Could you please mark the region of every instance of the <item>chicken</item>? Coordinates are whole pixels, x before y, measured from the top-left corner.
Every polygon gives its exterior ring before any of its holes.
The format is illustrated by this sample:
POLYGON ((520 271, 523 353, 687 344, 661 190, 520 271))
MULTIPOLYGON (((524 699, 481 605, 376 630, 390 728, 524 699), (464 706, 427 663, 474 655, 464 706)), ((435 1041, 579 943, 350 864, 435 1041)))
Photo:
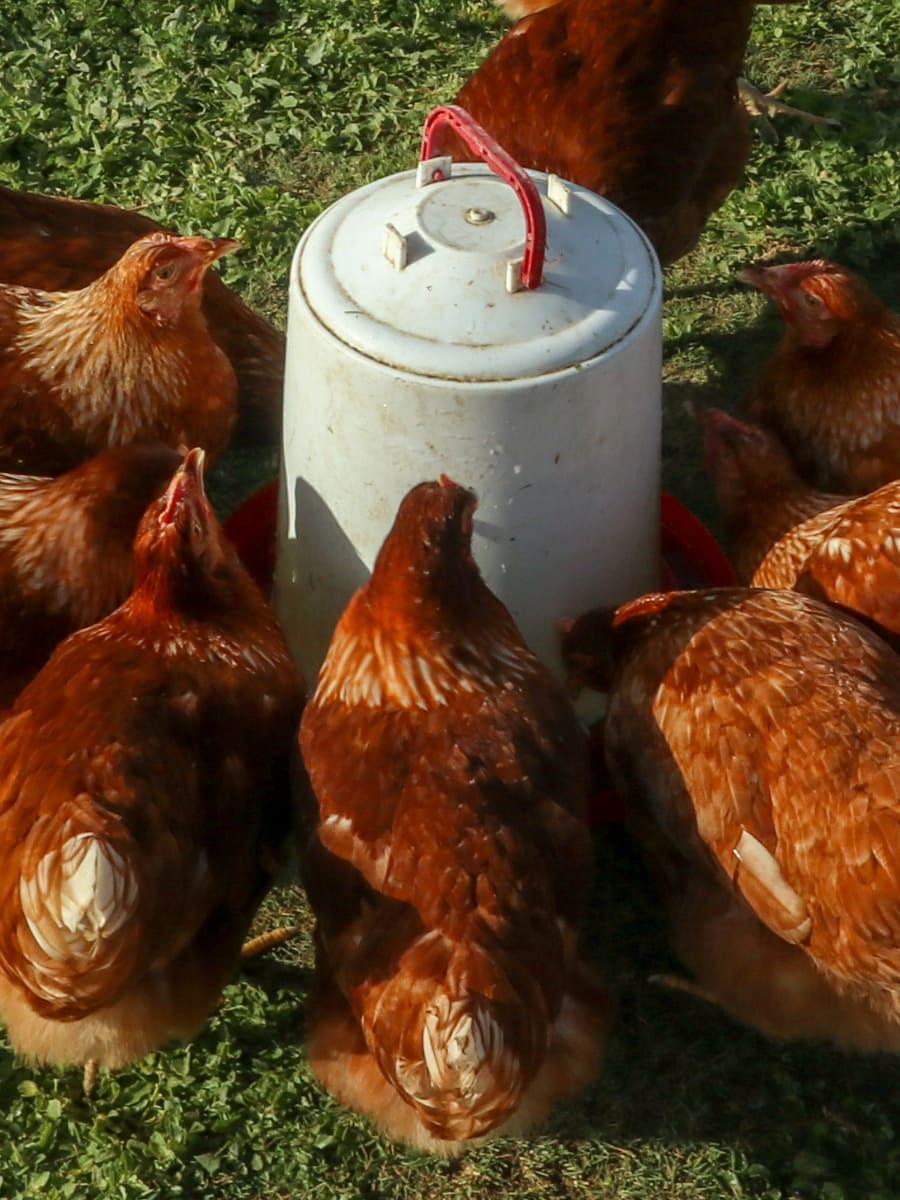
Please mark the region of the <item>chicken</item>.
POLYGON ((719 409, 709 408, 696 413, 703 430, 706 467, 714 483, 730 555, 738 581, 748 585, 765 558, 769 557, 767 582, 759 586, 792 587, 810 550, 830 526, 832 510, 846 502, 847 496, 816 491, 799 477, 785 448, 773 432, 738 420, 719 409))
POLYGON ((51 293, 0 284, 0 460, 6 468, 55 474, 110 446, 153 438, 174 446, 199 444, 212 456, 222 453, 231 435, 236 409, 236 378, 226 354, 211 340, 201 310, 199 285, 209 264, 238 245, 230 239, 182 238, 158 232, 133 243, 109 271, 80 291, 51 293))
POLYGON ((710 409, 700 415, 705 433, 707 457, 716 485, 740 581, 757 587, 792 588, 854 610, 893 633, 900 634, 900 542, 895 535, 900 525, 900 480, 890 482, 874 492, 856 498, 816 491, 801 481, 777 437, 769 431, 739 421, 718 410, 710 409))
POLYGON ((846 268, 823 259, 807 262, 745 268, 739 278, 769 295, 779 307, 786 324, 784 336, 758 382, 745 409, 747 419, 772 429, 782 438, 799 470, 810 483, 831 492, 854 493, 869 491, 900 476, 900 319, 875 296, 860 278, 846 268))
MULTIPOLYGON (((521 18, 462 87, 456 99, 522 166, 558 174, 607 197, 642 226, 665 266, 687 253, 695 246, 707 220, 739 181, 751 146, 750 118, 738 95, 738 79, 750 31, 755 0, 521 0, 500 0, 509 15, 521 18)), ((443 150, 464 161, 478 157, 448 131, 443 150)))
POLYGON ((106 616, 128 596, 133 578, 133 544, 137 525, 150 501, 162 492, 183 456, 161 443, 136 443, 108 450, 59 477, 0 474, 0 680, 0 709, 12 700, 22 684, 41 667, 53 648, 67 635, 106 616))
POLYGON ((163 496, 150 505, 135 535, 135 589, 114 614, 65 640, 20 697, 0 729, 0 1006, 14 1049, 32 1061, 113 1066, 141 1057, 170 1038, 193 1035, 212 1008, 238 960, 244 935, 275 868, 281 843, 290 830, 287 770, 299 720, 302 688, 271 610, 222 536, 203 491, 203 451, 189 452, 163 496))
POLYGON ((475 495, 444 478, 418 485, 405 497, 369 580, 353 597, 338 624, 301 727, 301 748, 318 806, 304 854, 306 887, 318 921, 316 980, 308 1019, 310 1064, 321 1081, 338 1099, 367 1114, 391 1136, 440 1154, 458 1153, 471 1139, 524 1128, 543 1118, 553 1102, 591 1080, 598 1068, 607 1015, 606 995, 580 954, 576 929, 588 888, 591 846, 584 819, 587 780, 585 739, 561 690, 524 643, 506 609, 485 585, 470 552, 475 495))
POLYGON ((605 732, 607 759, 618 788, 627 796, 629 822, 645 851, 666 899, 674 948, 697 982, 686 985, 772 1037, 825 1038, 849 1048, 900 1050, 900 743, 896 737, 900 699, 900 656, 852 617, 806 596, 775 590, 720 589, 644 597, 619 608, 602 654, 613 663, 605 732))
MULTIPOLYGON (((82 289, 112 267, 133 241, 163 229, 154 221, 133 209, 20 191, 0 186, 0 282, 49 291, 82 289)), ((238 380, 238 435, 242 441, 275 442, 280 431, 285 345, 284 335, 246 305, 221 280, 214 271, 208 271, 203 279, 203 311, 211 336, 229 356, 238 380)))

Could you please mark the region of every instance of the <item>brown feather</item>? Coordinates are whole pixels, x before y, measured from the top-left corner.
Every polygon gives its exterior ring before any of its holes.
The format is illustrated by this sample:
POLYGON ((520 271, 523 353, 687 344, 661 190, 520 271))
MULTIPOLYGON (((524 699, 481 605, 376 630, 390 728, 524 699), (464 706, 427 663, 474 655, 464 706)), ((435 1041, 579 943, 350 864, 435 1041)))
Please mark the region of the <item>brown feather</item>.
POLYGON ((736 1015, 777 1037, 826 1036, 841 1044, 900 1050, 900 755, 895 738, 900 691, 900 658, 881 640, 855 621, 807 597, 780 591, 726 589, 676 595, 662 612, 624 624, 629 636, 609 702, 605 733, 610 764, 620 787, 627 788, 635 827, 665 889, 676 946, 704 990, 736 1015), (754 930, 756 920, 776 937, 754 930))
POLYGON ((6 468, 42 473, 58 473, 109 447, 139 440, 160 440, 171 446, 201 445, 214 457, 223 451, 232 433, 236 404, 236 379, 228 359, 210 337, 200 307, 199 283, 209 261, 236 243, 153 234, 132 244, 109 271, 80 291, 50 293, 0 284, 0 461, 6 468))
POLYGON ((761 575, 756 585, 791 588, 807 554, 818 539, 819 529, 827 530, 837 506, 844 502, 844 497, 815 490, 801 479, 780 439, 771 431, 738 420, 721 410, 711 408, 698 412, 697 417, 703 431, 705 463, 716 490, 731 561, 740 582, 748 584, 766 559, 765 582, 761 575))
POLYGON ((895 535, 900 523, 900 481, 889 482, 870 494, 854 498, 818 491, 800 479, 778 437, 771 431, 742 422, 712 408, 699 415, 705 437, 706 462, 716 486, 733 563, 741 581, 756 587, 792 588, 858 612, 892 633, 900 633, 900 543, 895 535))

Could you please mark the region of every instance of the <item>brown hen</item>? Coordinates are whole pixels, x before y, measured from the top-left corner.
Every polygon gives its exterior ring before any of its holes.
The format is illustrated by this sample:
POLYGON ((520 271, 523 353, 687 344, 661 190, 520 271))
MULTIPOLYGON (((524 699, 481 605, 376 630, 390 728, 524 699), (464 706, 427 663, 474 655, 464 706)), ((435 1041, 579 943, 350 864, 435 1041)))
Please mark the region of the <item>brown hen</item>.
POLYGON ((0 474, 0 708, 9 703, 63 637, 106 616, 128 596, 133 580, 133 543, 138 523, 151 500, 162 493, 183 455, 160 443, 136 443, 108 450, 59 477, 0 474))
MULTIPOLYGON (((511 15, 524 17, 500 41, 455 98, 523 166, 554 173, 600 193, 631 216, 649 236, 664 266, 692 250, 708 218, 740 180, 750 147, 750 118, 738 96, 738 79, 749 35, 755 0, 536 0, 511 0, 503 5, 511 15)), ((475 157, 455 135, 447 135, 445 150, 463 161, 475 157)))
POLYGON ((772 1037, 826 1038, 851 1048, 900 1050, 900 745, 896 736, 900 704, 900 659, 883 641, 852 618, 813 599, 785 591, 722 589, 644 597, 619 609, 612 632, 614 666, 605 731, 607 757, 615 782, 628 799, 629 819, 657 874, 667 903, 674 947, 705 997, 772 1037))
POLYGON ((608 1011, 604 993, 579 952, 577 929, 589 882, 591 846, 585 823, 586 741, 561 690, 523 642, 507 610, 486 587, 471 555, 473 494, 445 479, 417 486, 405 498, 368 581, 351 600, 338 625, 301 728, 301 748, 319 806, 304 858, 307 887, 318 920, 316 981, 309 1019, 309 1057, 318 1078, 342 1101, 366 1113, 391 1136, 443 1155, 457 1153, 472 1139, 526 1127, 543 1118, 554 1101, 588 1082, 597 1071, 608 1011))
POLYGON ((157 232, 132 244, 109 271, 81 291, 46 292, 0 284, 0 463, 6 468, 44 474, 62 471, 109 447, 139 440, 160 440, 171 446, 200 445, 212 456, 222 453, 230 437, 236 412, 236 379, 229 360, 209 335, 200 306, 202 280, 209 264, 238 245, 230 239, 181 238, 157 232))
POLYGON ((735 569, 741 581, 756 587, 792 588, 853 609, 892 632, 900 632, 900 479, 857 499, 816 491, 798 477, 783 446, 772 432, 739 421, 712 408, 699 415, 705 434, 707 463, 716 484, 735 569))
MULTIPOLYGON (((158 223, 133 209, 20 191, 0 186, 0 282, 47 291, 66 291, 84 288, 112 267, 133 242, 154 232, 167 232, 158 223)), ((238 434, 243 441, 275 441, 280 429, 285 347, 284 335, 246 305, 212 270, 203 279, 203 311, 212 337, 229 357, 238 380, 238 434)))
POLYGON ((697 412, 697 418, 703 430, 706 467, 714 483, 731 560, 740 583, 749 584, 764 560, 768 560, 766 582, 756 581, 756 586, 792 587, 807 556, 831 525, 833 510, 847 502, 844 495, 816 491, 800 478, 784 446, 773 432, 741 421, 720 410, 712 408, 697 412))
POLYGON ((783 441, 802 474, 810 483, 832 492, 857 493, 873 489, 900 476, 900 318, 876 298, 861 279, 843 266, 823 260, 764 267, 749 267, 739 277, 768 294, 778 306, 786 324, 784 335, 745 408, 748 419, 773 429, 783 441))
POLYGON ((216 1002, 239 957, 241 944, 258 902, 270 884, 277 848, 290 829, 286 770, 300 712, 301 686, 272 613, 220 532, 202 489, 202 450, 193 450, 140 524, 135 543, 135 588, 124 604, 103 621, 66 639, 21 696, 0 730, 0 1006, 14 1049, 33 1061, 114 1066, 139 1057, 171 1038, 193 1035, 216 1002))

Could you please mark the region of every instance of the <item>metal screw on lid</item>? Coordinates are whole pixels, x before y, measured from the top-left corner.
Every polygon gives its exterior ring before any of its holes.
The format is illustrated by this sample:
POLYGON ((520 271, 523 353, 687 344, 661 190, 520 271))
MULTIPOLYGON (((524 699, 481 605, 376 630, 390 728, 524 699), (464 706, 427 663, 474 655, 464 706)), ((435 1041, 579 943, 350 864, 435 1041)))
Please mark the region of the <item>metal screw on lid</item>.
POLYGON ((469 207, 464 214, 464 218, 467 223, 474 225, 482 225, 487 224, 495 220, 496 214, 492 211, 488 209, 480 207, 469 207))

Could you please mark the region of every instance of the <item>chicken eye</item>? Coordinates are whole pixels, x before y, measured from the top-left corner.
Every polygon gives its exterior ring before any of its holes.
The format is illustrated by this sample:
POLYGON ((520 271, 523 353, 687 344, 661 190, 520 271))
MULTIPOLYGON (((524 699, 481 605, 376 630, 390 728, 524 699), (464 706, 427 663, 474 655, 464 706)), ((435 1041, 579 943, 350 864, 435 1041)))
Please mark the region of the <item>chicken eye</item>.
POLYGON ((172 278, 175 269, 173 264, 167 264, 157 269, 156 274, 157 279, 165 282, 172 278))
POLYGON ((812 310, 821 308, 823 303, 819 297, 812 293, 804 290, 801 293, 803 305, 812 310))

